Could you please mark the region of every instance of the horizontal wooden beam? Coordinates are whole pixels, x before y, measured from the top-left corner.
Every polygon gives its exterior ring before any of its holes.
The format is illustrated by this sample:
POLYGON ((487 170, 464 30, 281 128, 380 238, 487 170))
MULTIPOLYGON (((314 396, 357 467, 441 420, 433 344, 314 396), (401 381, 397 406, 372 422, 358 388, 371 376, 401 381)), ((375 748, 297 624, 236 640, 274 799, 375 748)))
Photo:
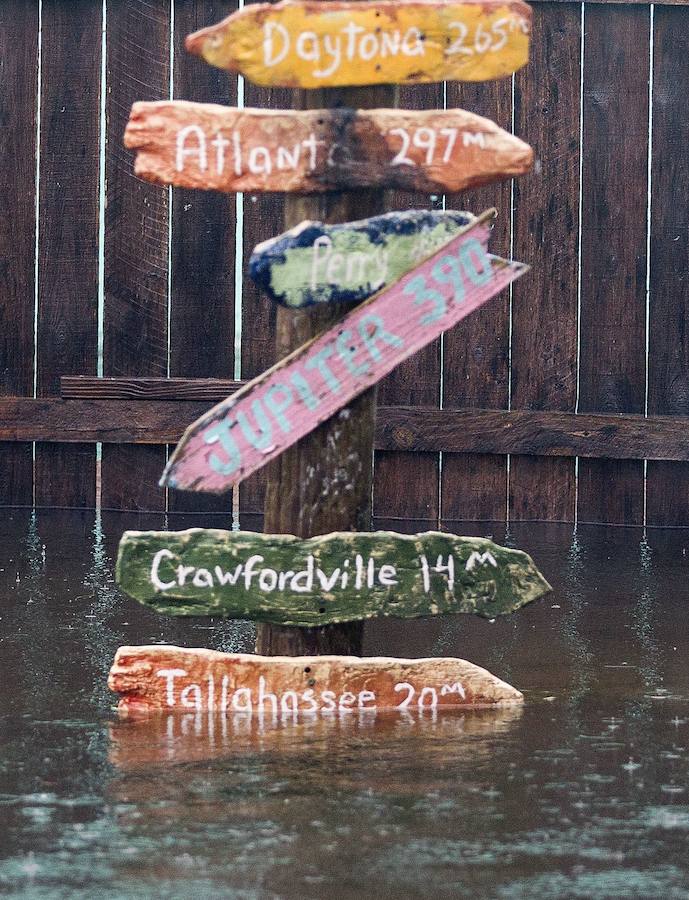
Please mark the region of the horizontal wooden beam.
POLYGON ((542 456, 577 456, 593 458, 689 460, 689 419, 660 416, 581 414, 546 411, 520 410, 430 409, 414 407, 387 407, 380 410, 377 422, 376 447, 414 451, 431 451, 537 455, 542 456))
MULTIPOLYGON (((689 418, 659 416, 580 414, 524 410, 438 409, 414 407, 380 407, 377 414, 376 449, 388 450, 460 452, 601 458, 689 461, 689 418)), ((175 399, 0 398, 0 441, 96 442, 157 444, 177 442, 186 426, 208 410, 208 403, 220 398, 210 393, 204 400, 175 399)))

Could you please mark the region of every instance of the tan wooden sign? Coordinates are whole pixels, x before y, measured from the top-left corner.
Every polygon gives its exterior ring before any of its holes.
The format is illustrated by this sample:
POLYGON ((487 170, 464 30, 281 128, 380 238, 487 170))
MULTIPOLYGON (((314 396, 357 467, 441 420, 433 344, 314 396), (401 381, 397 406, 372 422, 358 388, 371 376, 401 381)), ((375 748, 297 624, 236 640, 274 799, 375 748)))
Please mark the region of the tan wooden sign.
MULTIPOLYGON (((338 323, 276 364, 188 427, 167 466, 160 483, 173 488, 222 493, 249 476, 299 440, 414 353, 490 299, 529 269, 525 265, 491 256, 485 249, 490 231, 485 217, 493 217, 490 210, 396 283, 355 308, 338 323)), ((345 409, 341 417, 344 423, 349 414, 345 409)))
POLYGON ((471 2, 443 2, 439 0, 378 0, 374 2, 321 1, 285 2, 274 4, 262 3, 245 6, 220 23, 188 36, 185 47, 216 67, 239 72, 260 85, 311 88, 335 86, 456 80, 479 81, 507 76, 527 63, 532 16, 530 7, 520 0, 475 0, 471 2))
POLYGON ((368 710, 430 711, 456 707, 508 705, 523 702, 523 694, 484 669, 463 660, 454 658, 412 659, 351 657, 347 656, 271 657, 243 654, 228 654, 205 649, 187 649, 162 645, 118 648, 108 681, 110 689, 120 695, 119 712, 137 715, 166 710, 197 711, 212 710, 272 717, 312 714, 345 715, 368 710))
POLYGON ((283 111, 233 108, 182 101, 135 102, 125 133, 125 146, 137 151, 135 171, 140 177, 156 183, 229 192, 316 192, 374 186, 428 192, 453 192, 523 174, 531 168, 534 153, 528 145, 487 119, 461 109, 412 111, 388 109, 366 110, 337 109, 331 110, 283 111))

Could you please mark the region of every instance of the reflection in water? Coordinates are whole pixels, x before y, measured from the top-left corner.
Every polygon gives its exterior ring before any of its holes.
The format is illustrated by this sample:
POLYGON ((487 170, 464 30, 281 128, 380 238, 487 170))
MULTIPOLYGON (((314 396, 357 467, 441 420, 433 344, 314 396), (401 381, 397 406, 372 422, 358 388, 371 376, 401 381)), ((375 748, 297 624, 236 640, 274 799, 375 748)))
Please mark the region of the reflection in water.
POLYGON ((448 711, 429 710, 423 713, 378 713, 374 710, 362 710, 342 715, 280 715, 235 713, 230 715, 207 712, 158 714, 139 720, 122 719, 110 725, 110 761, 123 770, 155 764, 171 764, 218 759, 252 753, 268 752, 291 756, 325 754, 340 750, 343 745, 358 746, 368 742, 372 750, 380 741, 389 746, 397 742, 420 742, 425 761, 434 755, 461 752, 461 742, 471 738, 471 750, 474 760, 487 752, 491 739, 504 734, 522 715, 522 706, 513 706, 488 710, 448 711))

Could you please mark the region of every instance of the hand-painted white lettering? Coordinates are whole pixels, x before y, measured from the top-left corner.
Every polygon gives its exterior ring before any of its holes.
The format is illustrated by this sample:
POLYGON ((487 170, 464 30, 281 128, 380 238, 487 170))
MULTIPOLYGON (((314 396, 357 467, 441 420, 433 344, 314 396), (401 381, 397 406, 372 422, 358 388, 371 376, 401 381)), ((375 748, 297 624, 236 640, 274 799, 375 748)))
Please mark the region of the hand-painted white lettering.
POLYGON ((498 567, 498 564, 492 554, 488 551, 482 554, 476 551, 472 551, 465 565, 465 571, 472 571, 478 565, 490 564, 494 567, 498 567))
POLYGON ((316 78, 328 78, 337 72, 345 60, 349 62, 358 60, 369 61, 402 55, 407 56, 421 56, 425 54, 424 38, 419 28, 413 26, 402 32, 398 29, 368 31, 362 26, 350 21, 337 32, 330 32, 320 35, 312 31, 301 31, 293 40, 287 28, 279 23, 268 21, 263 25, 263 63, 269 69, 284 62, 291 50, 298 59, 313 64, 312 75, 316 78))
MULTIPOLYGON (((356 710, 361 714, 375 714, 378 708, 376 692, 366 689, 355 691, 344 690, 339 692, 328 689, 319 691, 309 688, 302 690, 297 686, 276 692, 272 692, 265 676, 259 676, 257 689, 234 684, 230 675, 223 675, 217 702, 215 677, 209 674, 203 683, 192 682, 179 684, 178 680, 189 676, 185 669, 160 669, 155 674, 165 680, 166 707, 192 709, 198 718, 199 712, 217 710, 225 714, 230 710, 239 715, 250 717, 256 714, 262 722, 266 715, 276 723, 287 716, 296 717, 301 714, 329 713, 346 714, 356 710)), ((438 708, 439 698, 455 695, 465 701, 467 693, 460 682, 437 685, 417 685, 405 681, 394 684, 393 689, 396 694, 402 695, 395 708, 407 711, 416 707, 420 713, 438 708)))
POLYGON ((362 690, 358 696, 358 705, 359 709, 368 709, 370 710, 375 708, 375 703, 376 697, 375 693, 369 690, 362 690), (373 702, 374 706, 367 706, 365 705, 373 702))
POLYGON ((413 685, 407 682, 395 683, 394 690, 397 693, 407 690, 407 695, 397 706, 398 709, 406 709, 415 695, 416 691, 413 685))
POLYGON ((351 692, 347 691, 340 696, 338 704, 338 710, 350 710, 357 699, 356 695, 351 692))
POLYGON ((199 711, 203 709, 202 698, 202 694, 200 685, 196 683, 191 683, 183 688, 180 694, 180 704, 182 707, 191 708, 199 711))
POLYGON ((445 51, 446 57, 459 54, 470 56, 484 54, 488 52, 497 52, 504 47, 508 39, 508 32, 513 32, 518 29, 527 34, 529 30, 528 23, 521 17, 514 16, 499 19, 494 22, 489 30, 479 20, 472 36, 468 26, 460 21, 453 21, 448 24, 448 28, 457 32, 457 36, 445 51))
POLYGON ((189 156, 195 157, 197 166, 201 172, 205 172, 207 168, 207 156, 206 137, 202 128, 198 125, 193 124, 180 129, 177 134, 176 147, 176 168, 178 172, 182 172, 185 167, 185 158, 189 156), (186 147, 186 140, 190 135, 194 135, 196 139, 196 146, 186 147))
MULTIPOLYGON (((426 166, 437 165, 436 155, 442 151, 440 158, 445 165, 450 162, 459 132, 457 128, 444 127, 438 130, 430 127, 423 126, 410 131, 401 127, 390 129, 388 134, 401 138, 402 146, 390 163, 392 166, 403 165, 416 166, 420 163, 413 157, 408 155, 412 147, 426 152, 421 160, 426 166), (438 135, 446 140, 438 142, 438 135)), ((473 143, 485 149, 485 141, 483 133, 462 132, 463 138, 463 147, 473 143)))
MULTIPOLYGON (((209 568, 183 564, 171 566, 175 580, 164 581, 160 569, 163 561, 176 559, 172 552, 164 548, 154 554, 150 569, 150 583, 159 591, 169 591, 176 587, 190 587, 212 590, 216 587, 228 586, 269 593, 276 590, 297 593, 331 593, 347 589, 351 580, 356 591, 371 591, 379 587, 393 587, 399 584, 398 570, 395 564, 377 562, 374 557, 357 554, 352 558, 345 558, 331 568, 322 568, 316 565, 314 556, 310 553, 306 558, 304 568, 285 571, 263 566, 264 556, 255 554, 227 569, 220 565, 209 568)), ((423 553, 418 558, 421 571, 423 592, 430 594, 433 576, 441 576, 447 581, 447 591, 454 592, 456 582, 456 564, 453 554, 437 555, 433 564, 423 553)), ((471 571, 481 565, 499 566, 492 552, 472 551, 464 565, 465 571, 471 571)))
POLYGON ((212 588, 214 584, 212 575, 209 571, 203 568, 196 569, 192 581, 193 586, 201 588, 204 587, 212 588))
POLYGON ((442 685, 440 692, 440 695, 443 696, 451 694, 458 694, 462 699, 466 699, 466 693, 461 683, 455 682, 456 683, 442 685))
POLYGON ((152 585, 158 590, 163 591, 168 590, 175 586, 176 581, 168 582, 163 582, 159 576, 159 571, 160 565, 163 559, 175 559, 174 554, 167 549, 163 548, 154 555, 151 566, 150 579, 152 585))
POLYGON ((384 564, 380 566, 379 575, 379 581, 382 586, 394 586, 398 584, 396 566, 388 564, 384 564))
POLYGON ((161 669, 156 672, 156 677, 161 677, 166 679, 166 702, 168 706, 175 706, 174 680, 178 677, 183 677, 187 675, 187 671, 183 669, 161 669))
POLYGON ((217 579, 219 585, 223 586, 228 584, 232 586, 236 585, 242 573, 243 565, 240 564, 235 567, 234 573, 222 569, 221 566, 216 566, 214 570, 216 579, 217 579))
POLYGON ((176 136, 175 166, 177 171, 181 172, 193 165, 200 172, 206 172, 209 167, 209 143, 215 154, 214 167, 217 175, 223 175, 228 161, 227 149, 231 147, 231 156, 233 172, 238 178, 245 174, 270 176, 275 171, 298 170, 303 149, 308 155, 306 162, 308 170, 312 172, 319 166, 319 149, 326 148, 326 142, 318 139, 315 133, 291 146, 285 146, 277 142, 273 145, 253 144, 244 145, 242 133, 236 130, 232 131, 231 140, 218 130, 211 139, 200 125, 192 124, 180 129, 176 136))
POLYGON ((424 686, 419 694, 418 703, 419 710, 426 708, 436 709, 438 702, 438 697, 436 689, 433 687, 424 686), (428 702, 426 702, 426 698, 430 698, 428 702))
POLYGON ((264 58, 264 63, 268 68, 277 65, 285 59, 290 49, 290 35, 287 29, 282 24, 273 22, 266 22, 264 25, 263 44, 264 58), (277 48, 273 45, 277 43, 277 48))
POLYGON ((434 571, 440 574, 447 572, 448 589, 451 593, 454 589, 455 575, 454 557, 451 553, 448 556, 447 564, 443 564, 443 559, 442 555, 438 555, 434 571))
POLYGON ((423 587, 424 593, 429 593, 431 585, 430 582, 430 569, 427 558, 423 553, 419 557, 422 573, 423 587))
POLYGON ((232 698, 231 705, 233 710, 239 712, 251 713, 253 710, 251 690, 247 688, 239 688, 234 691, 232 698))

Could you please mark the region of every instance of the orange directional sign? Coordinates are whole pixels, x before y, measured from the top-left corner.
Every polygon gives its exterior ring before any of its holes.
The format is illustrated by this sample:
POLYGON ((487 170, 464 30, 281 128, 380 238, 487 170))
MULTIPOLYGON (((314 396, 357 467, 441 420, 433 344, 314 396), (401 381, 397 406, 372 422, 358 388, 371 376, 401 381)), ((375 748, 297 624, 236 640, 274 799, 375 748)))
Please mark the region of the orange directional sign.
POLYGON ((530 146, 487 119, 461 109, 412 111, 391 109, 365 110, 338 109, 306 111, 243 109, 181 101, 135 102, 125 133, 125 145, 137 151, 135 171, 140 177, 157 183, 219 191, 316 192, 374 186, 419 191, 453 192, 522 174, 530 170, 534 156, 530 146))
MULTIPOLYGON (((529 268, 523 264, 502 260, 486 252, 489 229, 485 219, 494 213, 490 210, 396 283, 361 304, 337 324, 285 358, 188 427, 169 462, 160 484, 175 488, 220 493, 236 485, 295 443, 406 359, 490 299, 529 268)), ((341 415, 343 420, 349 415, 346 409, 341 415)))
POLYGON ((107 682, 111 690, 121 695, 119 712, 138 715, 162 711, 218 711, 272 717, 321 714, 342 715, 395 709, 406 712, 431 711, 443 708, 470 706, 498 706, 521 703, 524 695, 480 666, 455 658, 409 659, 343 656, 277 657, 224 653, 203 649, 186 649, 163 645, 119 647, 107 682))
POLYGON ((286 2, 275 4, 262 3, 245 6, 220 23, 188 36, 185 47, 216 67, 239 72, 260 85, 313 88, 317 87, 454 80, 481 81, 509 75, 527 63, 532 9, 520 0, 475 0, 468 2, 443 2, 439 0, 379 0, 375 2, 312 2, 286 2))

